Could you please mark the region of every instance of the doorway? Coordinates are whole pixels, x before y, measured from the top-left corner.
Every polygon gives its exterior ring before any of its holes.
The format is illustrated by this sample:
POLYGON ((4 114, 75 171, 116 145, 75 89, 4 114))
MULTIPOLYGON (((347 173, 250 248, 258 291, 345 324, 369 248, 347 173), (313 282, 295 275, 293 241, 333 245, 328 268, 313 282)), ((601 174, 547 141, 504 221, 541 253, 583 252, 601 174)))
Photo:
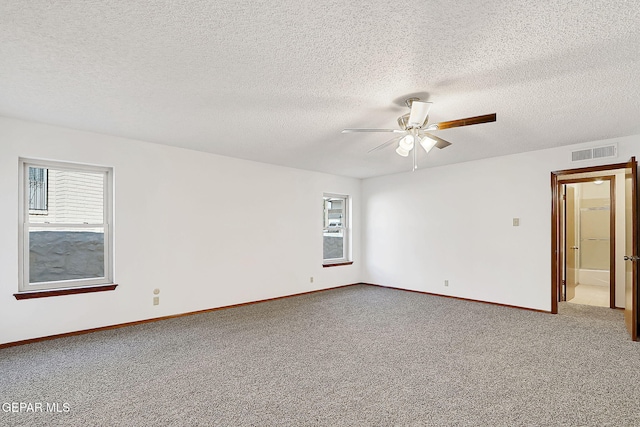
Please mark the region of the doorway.
POLYGON ((616 220, 621 226, 623 219, 616 216, 615 175, 578 178, 573 178, 569 175, 560 181, 562 196, 562 218, 560 223, 562 240, 562 278, 560 300, 575 304, 588 305, 615 308, 623 308, 624 298, 619 297, 616 305, 616 270, 615 266, 616 240, 616 220))
MULTIPOLYGON (((610 182, 610 215, 617 204, 623 217, 611 218, 609 225, 610 233, 609 247, 610 307, 624 307, 624 322, 632 340, 638 340, 638 262, 640 258, 638 254, 638 177, 636 160, 633 156, 627 163, 623 163, 551 172, 552 203, 551 216, 552 250, 551 313, 558 313, 558 303, 571 294, 572 290, 566 282, 580 267, 578 256, 569 254, 572 246, 580 247, 577 236, 565 236, 565 214, 570 210, 565 205, 565 196, 570 192, 568 184, 593 181, 598 178, 615 177, 608 179, 615 183, 612 191, 610 182), (574 271, 569 271, 566 265, 567 260, 572 267, 574 271), (618 243, 611 244, 616 235, 618 243), (620 197, 616 203, 616 194, 620 197)), ((569 226, 575 230, 577 226, 569 226)), ((594 239, 591 244, 596 244, 594 239)))

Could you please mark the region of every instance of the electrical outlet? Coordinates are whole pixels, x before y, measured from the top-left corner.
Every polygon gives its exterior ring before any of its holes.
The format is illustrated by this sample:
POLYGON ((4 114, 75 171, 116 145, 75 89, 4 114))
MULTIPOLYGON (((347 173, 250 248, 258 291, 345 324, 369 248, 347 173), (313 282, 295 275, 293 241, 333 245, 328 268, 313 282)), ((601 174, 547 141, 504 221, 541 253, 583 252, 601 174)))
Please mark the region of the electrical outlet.
POLYGON ((310 278, 310 283, 313 283, 314 281, 314 279, 312 275, 310 278))
POLYGON ((444 286, 447 287, 449 286, 449 280, 445 280, 444 282, 444 286))
POLYGON ((157 296, 155 297, 153 297, 153 305, 159 305, 159 297, 157 296))

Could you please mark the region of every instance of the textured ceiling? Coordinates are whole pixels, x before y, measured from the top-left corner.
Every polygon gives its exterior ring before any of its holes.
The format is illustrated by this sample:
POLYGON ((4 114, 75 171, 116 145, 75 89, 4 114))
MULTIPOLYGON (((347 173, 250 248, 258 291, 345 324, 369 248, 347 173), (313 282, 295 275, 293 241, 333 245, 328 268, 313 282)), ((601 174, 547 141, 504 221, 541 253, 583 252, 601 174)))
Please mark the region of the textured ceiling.
POLYGON ((367 155, 368 150, 390 138, 388 134, 340 134, 344 127, 397 127, 396 118, 408 111, 393 102, 405 95, 420 92, 432 103, 430 123, 497 112, 495 123, 438 131, 437 135, 454 143, 451 147, 420 155, 420 167, 426 167, 640 133, 640 1, 509 0, 405 1, 372 0, 355 4, 338 0, 217 1, 0 0, 0 115, 122 136, 252 160, 355 177, 367 177, 411 170, 411 159, 398 157, 392 147, 367 155))

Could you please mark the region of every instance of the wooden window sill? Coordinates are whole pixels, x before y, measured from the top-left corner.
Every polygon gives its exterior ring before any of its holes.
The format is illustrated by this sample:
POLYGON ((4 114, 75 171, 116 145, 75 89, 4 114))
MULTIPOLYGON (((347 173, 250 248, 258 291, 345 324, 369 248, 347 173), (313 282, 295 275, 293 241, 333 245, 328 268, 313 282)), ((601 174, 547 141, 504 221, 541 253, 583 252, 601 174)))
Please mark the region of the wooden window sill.
POLYGON ((107 284, 109 285, 86 286, 82 287, 66 288, 46 290, 28 291, 16 293, 13 296, 18 300, 49 297, 86 293, 110 291, 114 290, 119 285, 115 284, 107 284))
POLYGON ((352 265, 353 263, 353 261, 345 261, 347 262, 342 262, 326 264, 323 264, 323 268, 330 267, 343 266, 348 265, 352 265))

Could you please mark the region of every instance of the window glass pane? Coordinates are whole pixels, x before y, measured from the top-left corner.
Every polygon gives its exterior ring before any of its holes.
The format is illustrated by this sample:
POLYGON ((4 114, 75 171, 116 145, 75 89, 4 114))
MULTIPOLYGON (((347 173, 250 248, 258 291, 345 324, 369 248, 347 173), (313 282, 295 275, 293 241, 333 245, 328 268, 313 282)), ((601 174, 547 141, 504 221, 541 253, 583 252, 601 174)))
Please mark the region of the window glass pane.
MULTIPOLYGON (((47 173, 45 195, 46 193, 46 212, 29 211, 29 223, 39 223, 102 224, 104 220, 104 173, 83 172, 53 169, 49 168, 47 173)), ((30 210, 32 205, 32 199, 36 204, 39 196, 36 184, 32 187, 31 182, 32 171, 47 171, 48 170, 30 167, 29 175, 30 179, 29 192, 30 210)), ((34 172, 34 178, 38 174, 34 172)), ((35 178, 34 183, 39 182, 35 178)))
POLYGON ((36 283, 54 281, 99 278, 105 276, 104 265, 104 229, 100 227, 82 229, 58 227, 54 228, 31 227, 29 234, 29 283, 36 283))
POLYGON ((334 233, 329 233, 325 231, 323 238, 323 259, 335 259, 344 257, 344 239, 341 232, 340 235, 334 235, 334 233))
MULTIPOLYGON (((47 169, 43 168, 39 168, 29 167, 28 174, 29 210, 39 211, 45 211, 47 208, 47 169)), ((42 212, 35 212, 38 213, 42 212)))
POLYGON ((345 199, 341 198, 324 198, 324 228, 328 228, 343 227, 345 210, 345 199))

